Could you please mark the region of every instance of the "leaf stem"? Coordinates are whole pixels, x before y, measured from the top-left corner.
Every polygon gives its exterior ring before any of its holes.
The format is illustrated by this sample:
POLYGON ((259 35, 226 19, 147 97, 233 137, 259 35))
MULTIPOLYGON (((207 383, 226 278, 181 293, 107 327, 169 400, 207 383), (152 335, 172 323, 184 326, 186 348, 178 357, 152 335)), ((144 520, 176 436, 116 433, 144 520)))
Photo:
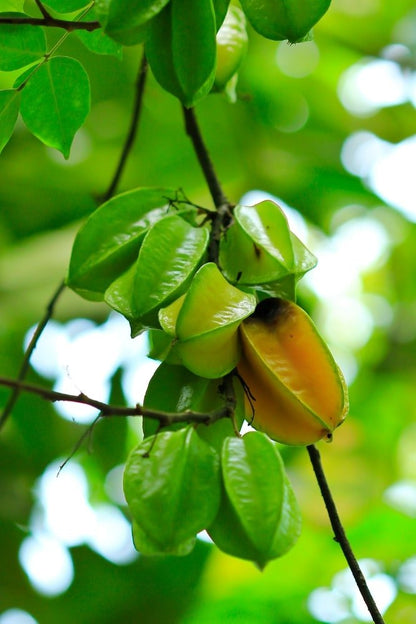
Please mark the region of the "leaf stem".
POLYGON ((21 391, 20 383, 25 376, 29 367, 30 359, 36 347, 37 343, 45 328, 52 316, 58 300, 65 288, 65 284, 63 280, 56 290, 48 303, 43 317, 39 322, 26 350, 24 356, 16 381, 15 385, 8 386, 14 388, 5 406, 0 418, 0 431, 6 422, 18 398, 21 391))
POLYGON ((314 445, 309 445, 307 449, 310 459, 328 514, 331 525, 334 532, 335 541, 339 543, 349 567, 364 601, 373 620, 374 624, 385 624, 382 616, 378 609, 373 597, 370 591, 362 571, 354 554, 342 524, 331 492, 324 472, 319 451, 314 445))
POLYGON ((106 201, 112 197, 116 190, 125 167, 127 159, 133 146, 136 136, 141 113, 148 67, 147 60, 143 53, 141 60, 138 74, 136 82, 136 93, 129 130, 125 141, 117 167, 112 180, 102 199, 106 201))

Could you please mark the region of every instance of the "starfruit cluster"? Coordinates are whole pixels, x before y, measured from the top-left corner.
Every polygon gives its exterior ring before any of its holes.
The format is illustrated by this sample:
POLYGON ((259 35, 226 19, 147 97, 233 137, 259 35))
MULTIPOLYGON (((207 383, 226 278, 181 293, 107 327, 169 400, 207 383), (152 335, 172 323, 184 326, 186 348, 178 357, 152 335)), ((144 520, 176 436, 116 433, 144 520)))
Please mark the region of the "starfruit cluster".
MULTIPOLYGON (((229 419, 224 419, 209 425, 171 427, 156 434, 150 420, 145 422, 145 439, 128 457, 124 477, 124 490, 133 521, 133 535, 136 548, 144 555, 186 555, 193 549, 199 532, 206 530, 216 545, 226 553, 252 561, 262 569, 269 561, 286 553, 295 543, 299 536, 301 524, 300 514, 294 494, 285 472, 276 443, 263 433, 251 432, 241 437, 236 437, 229 419)), ((148 407, 173 411, 178 409, 209 410, 221 405, 221 394, 218 381, 197 377, 185 368, 163 363, 149 386, 145 401, 148 407), (159 391, 162 383, 167 391, 163 394, 159 391)), ((236 419, 241 422, 242 415, 237 408, 236 419)), ((242 391, 236 386, 237 395, 242 391)))
POLYGON ((145 330, 150 330, 153 357, 162 361, 148 387, 143 405, 154 412, 219 414, 225 405, 224 377, 236 368, 239 374, 232 379, 236 406, 233 418, 213 419, 210 425, 191 426, 182 424, 158 430, 158 421, 146 418, 143 427, 145 439, 129 457, 125 474, 125 493, 133 519, 135 544, 142 554, 187 554, 192 550, 197 534, 204 529, 224 552, 254 561, 261 569, 270 560, 284 554, 296 541, 300 528, 299 512, 275 442, 304 446, 331 435, 346 415, 347 395, 342 375, 311 319, 294 301, 297 280, 315 265, 316 259, 290 230, 285 214, 276 203, 268 200, 253 206, 237 206, 219 242, 218 264, 210 261, 211 222, 208 213, 166 188, 141 188, 117 196, 96 209, 75 238, 66 284, 87 299, 103 300, 129 320, 133 337, 145 330), (241 438, 238 433, 245 418, 257 430, 241 438))
POLYGON ((228 0, 150 0, 138 2, 127 0, 97 0, 94 7, 107 35, 126 46, 144 42, 146 55, 156 78, 163 88, 177 97, 188 107, 214 89, 223 89, 234 76, 244 55, 247 43, 245 24, 246 18, 256 32, 269 39, 296 42, 304 40, 314 25, 328 9, 331 0, 241 0, 241 4, 228 0))
POLYGON ((67 280, 69 286, 87 299, 102 299, 130 321, 132 338, 145 330, 150 330, 152 345, 151 356, 166 363, 184 368, 203 379, 219 379, 237 368, 246 389, 245 407, 247 420, 256 428, 265 432, 274 440, 288 444, 306 445, 331 435, 344 418, 348 408, 347 393, 341 372, 309 316, 294 303, 296 283, 304 273, 315 266, 316 259, 290 230, 286 217, 277 204, 268 200, 253 206, 238 206, 234 209, 232 222, 222 235, 219 247, 219 265, 208 261, 210 227, 205 214, 167 188, 143 188, 119 195, 101 206, 89 218, 75 239, 67 280))

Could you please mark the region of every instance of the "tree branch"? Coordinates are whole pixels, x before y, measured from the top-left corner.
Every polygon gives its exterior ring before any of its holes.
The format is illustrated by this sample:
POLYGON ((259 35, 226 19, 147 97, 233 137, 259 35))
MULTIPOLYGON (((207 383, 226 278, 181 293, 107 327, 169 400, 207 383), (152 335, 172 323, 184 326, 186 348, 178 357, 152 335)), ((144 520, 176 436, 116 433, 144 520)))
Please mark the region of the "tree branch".
POLYGON ((97 21, 93 21, 85 22, 66 20, 55 18, 51 16, 47 16, 40 18, 36 18, 27 16, 29 17, 0 17, 0 24, 24 25, 28 25, 50 27, 60 28, 70 32, 77 30, 93 31, 101 28, 101 24, 97 21))
POLYGON ((215 170, 207 148, 202 137, 193 108, 187 108, 183 106, 183 110, 186 132, 192 142, 194 150, 201 167, 212 197, 215 206, 217 210, 224 205, 230 205, 223 191, 215 170))
POLYGON ((204 141, 193 109, 183 108, 186 132, 192 142, 193 147, 209 189, 213 201, 216 208, 212 218, 212 226, 209 247, 209 260, 218 264, 219 246, 220 239, 223 232, 230 224, 232 219, 232 206, 226 197, 223 191, 219 180, 217 176, 207 148, 204 141))
POLYGON ((318 450, 314 445, 309 445, 307 449, 314 472, 326 507, 332 528, 334 532, 335 539, 339 544, 344 554, 346 560, 359 590, 373 620, 374 624, 385 624, 382 616, 379 611, 372 595, 369 589, 361 569, 351 547, 342 524, 322 466, 320 454, 318 450))
POLYGON ((107 190, 102 199, 106 201, 112 197, 118 185, 128 158, 134 143, 136 135, 141 113, 146 80, 148 67, 147 60, 144 54, 143 55, 140 64, 139 70, 136 83, 136 93, 129 130, 122 150, 121 156, 112 180, 107 190))
POLYGON ((159 421, 162 427, 169 426, 173 424, 182 423, 211 424, 222 418, 229 418, 233 410, 233 406, 229 396, 224 407, 216 411, 204 413, 187 410, 181 412, 173 413, 155 410, 138 405, 134 407, 115 406, 93 399, 82 393, 75 395, 54 391, 34 384, 26 383, 12 379, 0 377, 0 386, 13 388, 39 396, 44 399, 51 402, 56 402, 60 401, 76 403, 90 406, 99 410, 102 417, 118 417, 141 416, 159 421))
POLYGON ((29 367, 30 359, 39 339, 52 316, 56 304, 58 300, 65 288, 65 283, 62 281, 48 303, 43 317, 38 324, 26 350, 17 378, 16 383, 13 387, 13 391, 6 404, 0 418, 0 430, 4 425, 8 418, 19 396, 20 392, 19 382, 21 382, 25 376, 29 367))

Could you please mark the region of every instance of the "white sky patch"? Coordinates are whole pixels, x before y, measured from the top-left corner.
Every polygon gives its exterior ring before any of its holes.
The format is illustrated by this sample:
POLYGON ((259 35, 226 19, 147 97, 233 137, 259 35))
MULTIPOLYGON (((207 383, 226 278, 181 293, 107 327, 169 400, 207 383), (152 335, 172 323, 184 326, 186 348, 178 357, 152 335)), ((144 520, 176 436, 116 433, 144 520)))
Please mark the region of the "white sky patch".
POLYGON ((111 562, 118 565, 124 565, 132 562, 139 556, 132 543, 131 525, 120 510, 114 506, 109 504, 102 504, 94 507, 95 525, 93 530, 86 541, 89 546, 99 554, 111 562))
POLYGON ((38 533, 24 539, 19 550, 19 560, 22 567, 27 575, 32 586, 40 593, 49 597, 60 595, 68 589, 72 582, 74 574, 72 559, 67 549, 59 540, 52 536, 47 534, 38 533))
POLYGON ((0 615, 0 624, 38 624, 37 620, 36 620, 27 612, 16 608, 12 608, 14 609, 9 609, 1 614, 0 615))
POLYGON ((385 490, 383 498, 387 504, 399 511, 413 518, 416 518, 416 481, 408 480, 403 480, 395 483, 385 490))
POLYGON ((44 514, 43 520, 44 524, 43 529, 55 537, 68 547, 83 544, 94 529, 95 518, 93 509, 88 502, 88 484, 84 469, 72 459, 58 475, 60 462, 54 462, 48 466, 39 480, 36 490, 38 498, 42 506, 44 514))
POLYGON ((416 594, 416 557, 412 557, 404 562, 399 569, 398 574, 398 580, 400 587, 404 592, 412 594, 416 594))
MULTIPOLYGON (((55 379, 54 391, 77 395, 82 392, 91 398, 108 403, 111 389, 111 379, 118 368, 123 368, 123 385, 126 391, 126 399, 133 404, 142 400, 149 380, 159 363, 145 357, 149 346, 145 333, 132 340, 130 336, 130 329, 127 322, 121 315, 112 313, 104 324, 98 325, 87 319, 76 319, 64 325, 54 322, 48 324, 39 341, 31 360, 32 365, 38 373, 50 379, 55 379)), ((89 424, 98 416, 98 411, 90 406, 68 402, 57 402, 54 407, 63 418, 83 424, 89 424)), ((34 328, 30 329, 25 338, 25 348, 33 334, 34 328)))
POLYGON ((412 136, 392 147, 390 151, 374 162, 374 164, 368 175, 368 182, 371 188, 387 203, 393 206, 399 210, 411 221, 416 221, 415 165, 416 159, 416 136, 412 136))
POLYGON ((411 90, 410 81, 411 75, 402 71, 400 65, 390 60, 380 59, 364 59, 346 70, 341 77, 338 88, 338 95, 343 105, 348 111, 357 116, 368 116, 374 114, 379 108, 394 106, 408 101, 411 90))
MULTIPOLYGON (((331 588, 318 588, 311 593, 308 600, 308 609, 315 618, 323 622, 334 623, 340 622, 349 617, 353 617, 362 622, 371 622, 372 619, 357 587, 350 570, 346 569, 334 576, 331 588)), ((359 563, 378 608, 382 614, 387 610, 397 595, 397 587, 392 577, 382 572, 380 565, 374 560, 366 559, 359 562, 359 563)))

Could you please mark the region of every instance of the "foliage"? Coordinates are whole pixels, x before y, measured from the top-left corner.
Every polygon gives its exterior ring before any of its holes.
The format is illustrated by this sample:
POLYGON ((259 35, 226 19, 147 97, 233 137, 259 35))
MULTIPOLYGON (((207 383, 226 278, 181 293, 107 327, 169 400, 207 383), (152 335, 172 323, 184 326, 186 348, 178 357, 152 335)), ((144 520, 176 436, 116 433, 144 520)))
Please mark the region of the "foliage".
MULTIPOLYGON (((273 60, 277 45, 257 36, 294 41, 303 38, 328 7, 328 2, 316 3, 314 12, 297 23, 296 1, 282 31, 255 10, 256 3, 242 2, 249 25, 250 48, 244 63, 241 49, 234 70, 243 61, 236 93, 235 76, 217 81, 215 36, 225 17, 228 2, 200 2, 194 12, 184 0, 127 3, 114 0, 95 3, 93 15, 85 2, 47 2, 44 18, 95 23, 94 30, 71 33, 21 24, 0 23, 0 45, 3 50, 0 101, 0 146, 4 151, 0 236, 5 250, 1 259, 4 320, 1 336, 1 371, 16 375, 23 333, 37 318, 65 270, 74 233, 78 229, 66 281, 85 301, 67 293, 57 316, 62 321, 85 314, 100 321, 108 314, 102 300, 128 318, 133 336, 152 329, 153 355, 165 360, 152 381, 144 404, 166 412, 188 409, 214 414, 224 402, 217 378, 231 370, 239 359, 237 328, 259 300, 271 295, 294 299, 297 280, 316 263, 314 257, 290 230, 284 214, 271 202, 239 206, 218 242, 220 267, 241 298, 230 308, 221 308, 218 326, 188 329, 197 312, 212 309, 213 301, 203 303, 195 293, 204 276, 215 281, 215 216, 181 133, 176 102, 150 78, 141 134, 123 177, 124 192, 105 202, 93 202, 90 192, 103 193, 111 178, 128 113, 134 69, 143 43, 155 80, 188 107, 198 102, 208 143, 228 194, 237 200, 248 189, 263 188, 295 206, 312 223, 329 234, 344 223, 367 215, 390 235, 389 256, 364 275, 363 291, 372 295, 374 320, 377 316, 377 296, 387 298, 394 318, 378 325, 361 344, 329 338, 340 355, 353 348, 358 371, 352 390, 351 424, 344 424, 338 440, 324 452, 353 538, 363 554, 382 560, 394 576, 394 560, 408 558, 413 552, 388 537, 395 523, 405 535, 412 521, 382 504, 382 490, 401 477, 413 477, 403 435, 412 422, 411 400, 414 335, 408 325, 414 291, 413 227, 393 209, 383 206, 370 188, 341 168, 336 157, 347 134, 364 123, 385 140, 398 141, 414 131, 407 104, 377 111, 369 120, 358 120, 341 108, 333 94, 341 72, 365 52, 376 55, 389 40, 389 25, 406 16, 411 3, 383 7, 372 21, 332 9, 316 29, 316 41, 321 51, 320 65, 306 78, 290 79, 273 60), (47 146, 59 149, 70 164, 66 167, 18 125, 12 136, 19 109, 28 130, 47 146), (213 351, 235 353, 224 368, 212 367, 213 351), (214 85, 238 100, 232 108, 222 95, 208 94, 214 85), (398 467, 384 459, 393 448, 400 448, 398 467), (185 405, 181 398, 186 388, 193 387, 193 401, 185 405), (163 406, 161 389, 168 385, 172 401, 163 406), (208 345, 203 370, 198 367, 198 355, 208 345), (407 415, 399 422, 391 417, 395 411, 407 415), (77 219, 90 215, 80 229, 77 219), (351 28, 340 30, 341 17, 351 28), (300 121, 306 109, 309 121, 300 121), (371 510, 365 523, 362 513, 371 510)), ((139 560, 121 572, 116 584, 108 565, 83 548, 76 552, 76 581, 65 597, 57 599, 50 616, 39 598, 19 581, 25 607, 43 622, 75 618, 71 599, 82 591, 87 563, 107 598, 105 613, 90 599, 84 621, 115 621, 141 610, 145 621, 220 621, 227 602, 232 613, 237 587, 250 581, 252 600, 265 611, 264 621, 310 620, 305 607, 299 608, 298 586, 302 584, 301 601, 317 584, 316 576, 307 571, 318 554, 327 563, 319 583, 329 585, 332 574, 342 566, 326 535, 322 540, 318 528, 321 517, 312 501, 301 448, 281 448, 304 517, 303 548, 274 563, 261 579, 234 562, 234 582, 229 581, 219 554, 212 555, 204 569, 209 547, 199 542, 194 552, 179 562, 139 560), (133 584, 127 573, 156 586, 167 602, 165 608, 128 590, 133 584), (192 578, 204 570, 204 596, 190 608, 192 578), (176 597, 171 565, 182 580, 183 597, 176 597), (223 595, 211 579, 224 578, 223 595)), ((50 406, 21 396, 1 440, 5 482, 16 501, 10 510, 6 501, 1 513, 24 526, 27 521, 30 505, 27 486, 55 457, 68 454, 80 433, 53 416, 50 406)), ((240 440, 220 421, 207 427, 183 428, 148 437, 129 459, 129 471, 141 470, 143 448, 155 462, 168 441, 193 438, 213 480, 219 478, 218 467, 221 456, 224 491, 235 506, 227 527, 235 526, 235 515, 253 542, 264 532, 256 526, 262 512, 243 509, 235 498, 239 483, 228 474, 232 444, 266 444, 263 434, 249 434, 240 440)), ((134 535, 143 552, 155 552, 161 538, 173 538, 161 549, 168 552, 194 541, 197 530, 210 527, 220 507, 219 497, 202 496, 206 475, 192 491, 199 496, 180 534, 148 532, 157 525, 150 509, 146 533, 139 521, 143 513, 127 478, 126 493, 135 521, 134 535)), ((97 497, 105 500, 102 484, 105 471, 123 461, 134 443, 126 426, 111 421, 98 423, 92 459, 81 455, 97 497)), ((6 20, 40 16, 36 3, 7 2, 1 5, 6 20)), ((322 322, 325 308, 316 298, 312 279, 299 295, 304 306, 322 322)), ((267 547, 254 543, 261 554, 248 557, 261 563, 285 550, 276 534, 267 547)), ((220 516, 210 534, 226 552, 243 557, 236 544, 224 537, 220 516)), ((23 536, 7 522, 4 551, 12 558, 23 536)), ((256 479, 279 472, 281 463, 274 443, 270 459, 256 479)), ((275 485, 285 493, 286 514, 297 507, 282 471, 275 485)), ((193 455, 174 442, 168 461, 176 458, 181 471, 193 455)), ((278 54, 285 55, 312 44, 305 43, 290 49, 279 43, 278 54)), ((296 515, 287 543, 294 542, 300 526, 296 515)), ((234 383, 240 420, 244 396, 234 383)), ((241 623, 251 618, 240 595, 241 623)), ((284 2, 263 3, 274 16, 284 2)), ((265 504, 242 492, 242 501, 265 504)), ((188 476, 196 478, 199 468, 193 463, 188 476)), ((406 593, 397 600, 406 611, 406 593)), ((10 580, 21 575, 16 564, 10 580)), ((178 505, 183 505, 183 492, 178 491, 178 505)), ((15 606, 6 598, 1 607, 15 606)), ((278 523, 270 523, 270 536, 278 523)))

